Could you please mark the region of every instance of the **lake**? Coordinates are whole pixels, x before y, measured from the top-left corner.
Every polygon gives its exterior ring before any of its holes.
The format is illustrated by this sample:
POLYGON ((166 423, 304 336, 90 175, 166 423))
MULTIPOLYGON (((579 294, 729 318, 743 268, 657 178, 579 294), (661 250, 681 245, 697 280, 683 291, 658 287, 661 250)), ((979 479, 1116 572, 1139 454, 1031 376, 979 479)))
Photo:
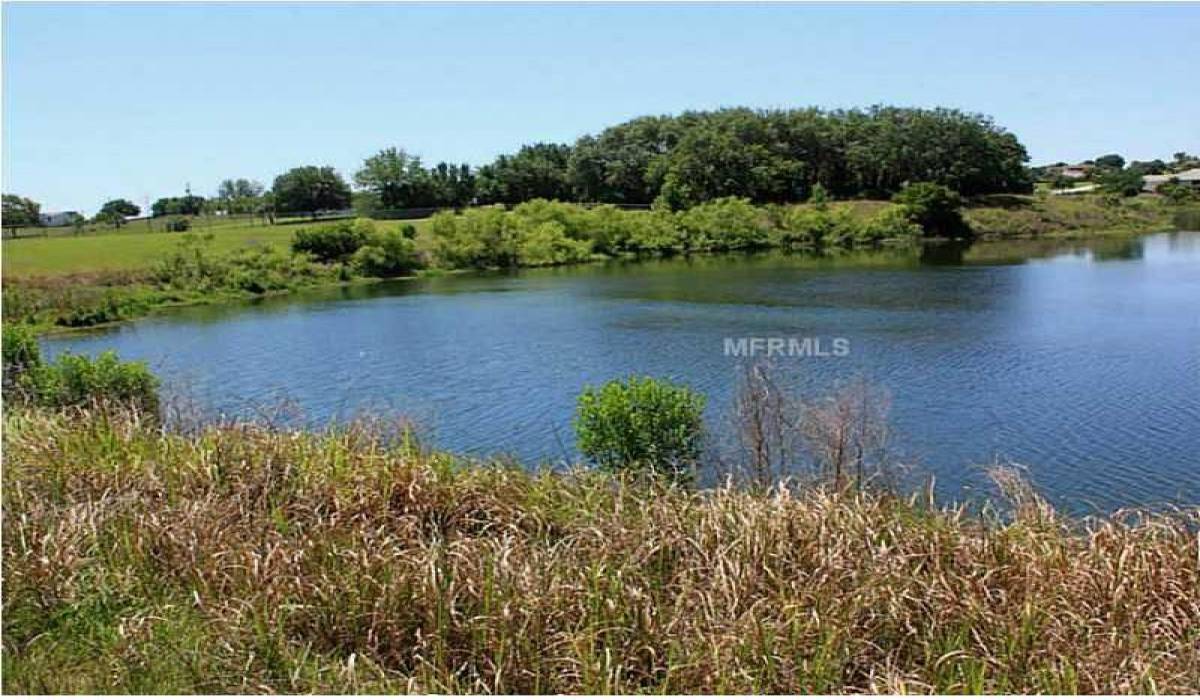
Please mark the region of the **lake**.
POLYGON ((742 359, 727 354, 726 339, 760 338, 815 339, 823 352, 834 339, 844 339, 849 353, 775 357, 775 368, 797 392, 811 397, 858 376, 889 391, 896 453, 915 466, 914 474, 934 476, 942 497, 963 498, 990 492, 982 467, 1000 458, 1026 464, 1036 485, 1056 503, 1076 512, 1169 502, 1200 503, 1200 233, 1174 233, 1090 243, 1034 242, 981 243, 971 246, 850 253, 826 257, 781 253, 613 263, 510 273, 453 275, 313 292, 243 304, 182 309, 137 323, 45 341, 48 352, 116 350, 125 359, 143 359, 174 388, 212 411, 251 416, 287 402, 313 425, 377 410, 411 417, 436 446, 476 455, 509 454, 531 462, 574 459, 571 414, 582 386, 638 372, 688 383, 709 396, 708 421, 714 435, 727 434, 726 417, 742 359))

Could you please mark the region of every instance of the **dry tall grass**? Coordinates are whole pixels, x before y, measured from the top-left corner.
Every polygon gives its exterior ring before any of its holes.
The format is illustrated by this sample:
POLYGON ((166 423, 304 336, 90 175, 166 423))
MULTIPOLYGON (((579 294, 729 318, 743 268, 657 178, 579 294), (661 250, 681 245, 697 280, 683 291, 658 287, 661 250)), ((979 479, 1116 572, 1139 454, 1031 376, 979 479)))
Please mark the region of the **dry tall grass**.
POLYGON ((1200 692, 1200 512, 1127 515, 1089 522, 1068 521, 1009 478, 1014 517, 976 516, 880 494, 806 490, 684 492, 626 483, 598 474, 549 475, 498 467, 464 468, 449 456, 423 453, 400 435, 361 425, 317 435, 241 425, 210 428, 188 436, 164 434, 134 415, 56 414, 16 409, 5 413, 3 497, 4 692, 678 692, 1200 692))

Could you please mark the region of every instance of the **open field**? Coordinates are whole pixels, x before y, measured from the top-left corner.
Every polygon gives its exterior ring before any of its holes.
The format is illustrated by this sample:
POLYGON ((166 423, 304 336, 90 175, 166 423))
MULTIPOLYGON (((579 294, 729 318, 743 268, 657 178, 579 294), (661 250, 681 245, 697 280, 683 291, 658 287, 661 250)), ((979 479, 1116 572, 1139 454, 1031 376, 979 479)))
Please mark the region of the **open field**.
MULTIPOLYGON (((148 232, 143 221, 118 230, 108 230, 76 236, 54 236, 3 240, 3 271, 5 276, 20 277, 51 276, 139 270, 147 268, 175 250, 185 233, 148 232)), ((216 223, 205 227, 199 218, 192 233, 213 235, 212 253, 227 253, 247 246, 262 245, 286 250, 296 229, 315 225, 310 222, 290 222, 270 226, 246 220, 216 223)), ((397 228, 409 222, 421 230, 424 221, 379 221, 380 228, 397 228)))
POLYGON ((59 414, 17 407, 5 410, 3 673, 7 693, 464 693, 843 693, 1193 693, 1200 690, 1200 511, 1134 515, 1084 522, 1059 516, 1011 473, 999 475, 1008 505, 982 517, 912 499, 799 485, 769 493, 747 490, 688 491, 630 482, 595 472, 558 475, 469 462, 422 450, 384 423, 362 423, 327 433, 294 432, 244 425, 205 428, 190 437, 162 432, 144 416, 86 410, 59 414))

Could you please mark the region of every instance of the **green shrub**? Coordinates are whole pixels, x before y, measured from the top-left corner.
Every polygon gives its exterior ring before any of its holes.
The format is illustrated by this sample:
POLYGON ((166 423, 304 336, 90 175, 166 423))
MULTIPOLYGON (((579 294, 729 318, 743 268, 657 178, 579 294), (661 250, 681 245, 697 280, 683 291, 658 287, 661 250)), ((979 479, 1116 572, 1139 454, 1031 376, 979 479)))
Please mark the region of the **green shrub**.
POLYGON ((892 198, 894 202, 903 207, 909 219, 920 226, 926 236, 954 238, 970 236, 971 232, 960 212, 964 202, 958 193, 944 186, 929 182, 919 182, 907 185, 892 198))
POLYGON ((165 223, 165 230, 168 232, 185 232, 190 230, 191 226, 191 222, 188 218, 177 216, 168 219, 165 223))
POLYGON ((1200 197, 1192 187, 1182 184, 1177 180, 1173 180, 1158 186, 1156 192, 1164 197, 1170 204, 1177 205, 1183 205, 1200 200, 1200 197))
POLYGON ((506 219, 506 214, 501 206, 468 209, 459 216, 449 212, 440 212, 430 219, 430 230, 434 240, 434 256, 440 266, 453 269, 471 267, 481 268, 494 267, 511 267, 517 263, 518 245, 518 232, 506 219))
POLYGON ((625 220, 629 227, 628 237, 624 244, 624 251, 635 253, 673 253, 681 251, 683 247, 683 237, 675 216, 669 210, 655 209, 650 212, 624 212, 625 220))
POLYGON ((825 245, 852 245, 858 238, 859 228, 850 209, 844 206, 829 206, 823 203, 804 206, 784 207, 774 215, 777 229, 773 235, 776 245, 787 248, 813 248, 825 245))
POLYGON ((352 259, 352 266, 361 274, 374 277, 392 277, 405 275, 420 267, 420 261, 414 241, 402 232, 390 232, 377 236, 355 253, 352 259))
POLYGON ((586 208, 579 205, 539 198, 526 201, 515 207, 508 216, 511 219, 518 219, 522 228, 534 229, 538 225, 546 223, 554 223, 560 226, 564 235, 571 239, 580 240, 589 239, 594 233, 592 227, 595 217, 586 208))
POLYGON ((598 252, 611 255, 630 251, 635 225, 629 213, 621 210, 612 205, 606 204, 592 208, 586 212, 586 231, 593 243, 594 249, 598 252))
POLYGON ((2 355, 3 389, 6 394, 13 389, 19 387, 23 379, 29 372, 35 371, 43 365, 39 342, 32 328, 25 324, 4 324, 2 332, 2 340, 3 350, 2 355))
POLYGON ((765 214, 752 205, 748 199, 735 197, 726 197, 713 200, 693 207, 678 215, 678 223, 682 230, 687 249, 693 251, 750 249, 767 246, 769 241, 765 214))
POLYGON ((317 261, 326 263, 347 261, 376 234, 373 220, 359 218, 352 221, 347 220, 311 229, 300 229, 295 232, 291 246, 293 251, 310 255, 317 261))
POLYGON ((857 242, 871 244, 890 239, 904 239, 919 238, 923 232, 920 226, 910 220, 907 212, 903 207, 894 205, 883 209, 876 213, 860 226, 857 235, 857 242))
POLYGON ((526 224, 520 234, 519 255, 520 264, 528 266, 542 266, 581 262, 591 258, 591 242, 584 240, 576 240, 567 236, 564 226, 551 220, 540 224, 526 224))
POLYGON ((647 377, 632 377, 623 381, 614 379, 598 389, 589 387, 579 396, 574 425, 580 451, 601 468, 612 471, 630 471, 640 475, 665 476, 678 483, 688 481, 691 477, 694 463, 700 454, 703 439, 702 416, 705 403, 704 397, 686 387, 647 377))
POLYGON ((21 324, 6 324, 2 332, 2 350, 3 366, 6 373, 11 370, 20 371, 41 365, 42 361, 40 349, 35 333, 31 327, 21 324))
POLYGON ((55 408, 83 405, 97 401, 117 403, 138 408, 148 413, 157 413, 159 401, 158 394, 158 380, 142 362, 121 362, 110 350, 93 359, 86 356, 67 353, 60 356, 54 364, 44 365, 30 374, 34 399, 38 404, 55 408))
POLYGON ((1144 180, 1142 173, 1132 170, 1110 170, 1100 175, 1097 179, 1101 189, 1105 192, 1118 195, 1122 197, 1135 197, 1143 190, 1144 180))
POLYGON ((52 364, 43 363, 36 341, 27 330, 14 331, 10 341, 10 329, 5 329, 4 356, 6 389, 16 389, 17 397, 40 406, 55 408, 86 405, 94 402, 111 403, 134 407, 151 414, 156 414, 159 406, 158 380, 142 362, 121 362, 113 352, 106 352, 94 359, 81 355, 64 353, 52 364))
POLYGON ((136 317, 146 312, 151 307, 151 301, 144 294, 116 289, 106 289, 99 297, 88 300, 79 300, 53 318, 55 325, 73 328, 91 327, 107 323, 112 323, 136 317))

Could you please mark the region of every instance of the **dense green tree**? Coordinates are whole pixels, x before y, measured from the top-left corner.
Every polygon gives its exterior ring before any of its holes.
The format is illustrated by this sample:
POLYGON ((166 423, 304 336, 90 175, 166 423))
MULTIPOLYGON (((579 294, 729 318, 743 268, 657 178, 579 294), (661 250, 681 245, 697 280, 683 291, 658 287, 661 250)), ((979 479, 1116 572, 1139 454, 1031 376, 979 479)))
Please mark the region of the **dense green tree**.
POLYGON ((477 181, 477 195, 481 203, 493 203, 514 204, 537 198, 570 200, 574 193, 569 180, 569 161, 572 147, 562 144, 539 143, 525 146, 512 156, 500 156, 491 164, 480 168, 477 181))
POLYGON ((3 194, 2 199, 2 216, 4 228, 14 229, 24 227, 40 226, 40 204, 30 199, 12 194, 3 194))
POLYGON ((921 227, 926 236, 936 237, 957 238, 970 236, 970 229, 963 219, 960 210, 963 205, 962 199, 958 193, 944 186, 929 182, 918 182, 906 186, 893 197, 893 201, 902 207, 910 220, 921 227))
POLYGON ((1127 169, 1142 175, 1158 175, 1166 172, 1167 168, 1167 164, 1160 159, 1156 159, 1149 161, 1134 161, 1129 164, 1127 169))
POLYGON ((332 166, 302 166, 290 170, 276 177, 272 190, 274 206, 278 212, 306 212, 314 214, 319 211, 345 209, 351 205, 351 192, 348 185, 332 166))
POLYGON ((264 189, 262 183, 244 178, 222 180, 218 187, 217 199, 224 210, 231 214, 242 214, 253 213, 260 204, 264 189))
POLYGON ((154 217, 188 215, 198 215, 202 213, 205 203, 205 198, 189 194, 181 197, 170 197, 157 199, 151 206, 151 215, 154 217))
POLYGON ((114 199, 106 202, 101 208, 95 217, 96 221, 109 224, 116 228, 124 224, 126 218, 140 214, 140 208, 126 199, 114 199))
POLYGON ((468 164, 457 165, 441 162, 429 170, 430 192, 430 200, 420 206, 455 207, 463 207, 468 205, 475 199, 476 177, 468 164))
POLYGON ((886 196, 899 190, 905 182, 931 181, 968 195, 1032 191, 1033 176, 1024 165, 1028 155, 1018 140, 986 117, 948 109, 916 109, 875 107, 865 110, 824 111, 815 109, 757 111, 741 108, 635 119, 578 140, 569 158, 568 175, 575 198, 586 201, 646 204, 661 196, 671 207, 682 208, 717 197, 740 196, 759 202, 802 201, 817 183, 836 196, 886 196))
POLYGON ((372 194, 377 205, 384 209, 400 209, 412 207, 429 206, 432 199, 433 184, 429 174, 422 166, 420 158, 409 154, 402 149, 388 148, 365 160, 362 168, 354 174, 355 183, 372 194))
POLYGON ((1118 154, 1108 154, 1098 157, 1093 161, 1096 166, 1100 168, 1119 170, 1123 169, 1125 165, 1125 159, 1118 154))
POLYGON ((1141 173, 1131 170, 1113 170, 1102 174, 1098 179, 1099 184, 1105 192, 1126 197, 1136 196, 1143 190, 1144 179, 1141 173))

